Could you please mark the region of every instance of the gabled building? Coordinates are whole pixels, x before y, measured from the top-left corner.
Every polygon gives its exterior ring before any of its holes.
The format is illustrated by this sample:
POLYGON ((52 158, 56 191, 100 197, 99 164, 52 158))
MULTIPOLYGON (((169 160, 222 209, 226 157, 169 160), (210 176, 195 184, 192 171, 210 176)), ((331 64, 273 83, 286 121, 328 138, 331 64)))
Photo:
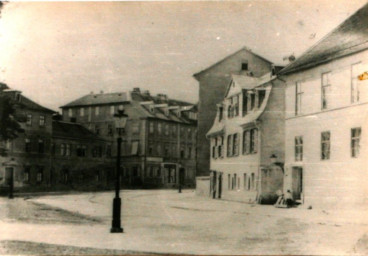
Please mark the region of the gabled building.
POLYGON ((368 71, 368 3, 293 62, 281 71, 282 79, 286 80, 286 88, 285 151, 286 157, 285 190, 290 189, 296 199, 305 204, 314 206, 329 205, 336 207, 339 203, 348 204, 358 204, 367 200, 367 187, 366 183, 368 176, 367 166, 368 102, 368 81, 366 75, 368 71))
POLYGON ((138 87, 130 92, 86 95, 61 107, 63 119, 78 123, 104 138, 112 145, 112 156, 116 158, 116 140, 118 136, 114 126, 114 115, 119 107, 124 109, 129 118, 123 135, 122 152, 123 183, 128 186, 139 187, 170 187, 177 186, 179 181, 179 170, 182 170, 185 184, 194 187, 196 162, 195 153, 197 144, 196 139, 197 107, 193 104, 176 100, 170 99, 164 94, 153 96, 147 91, 141 91, 138 87))
POLYGON ((271 203, 277 200, 277 190, 281 191, 283 183, 284 141, 284 83, 271 73, 269 73, 259 78, 248 75, 232 75, 224 98, 217 106, 217 114, 213 125, 207 134, 211 144, 211 156, 210 160, 211 178, 211 185, 210 190, 212 198, 224 198, 234 200, 250 202, 271 203))
POLYGON ((11 173, 13 173, 14 187, 21 187, 31 185, 42 187, 50 187, 50 163, 51 155, 50 153, 52 137, 52 116, 55 112, 36 103, 23 95, 17 90, 6 89, 1 92, 2 96, 11 98, 16 106, 16 111, 15 115, 23 116, 25 120, 21 123, 24 133, 20 133, 18 138, 11 141, 0 141, 6 147, 6 156, 0 156, 0 187, 8 187, 11 173), (12 159, 18 164, 11 170, 4 164, 12 159))
POLYGON ((245 47, 230 55, 207 68, 193 75, 195 79, 199 82, 199 94, 198 117, 198 136, 197 165, 197 172, 196 176, 208 176, 210 168, 210 144, 206 137, 206 135, 213 123, 216 115, 216 105, 223 100, 227 88, 232 78, 231 74, 240 75, 251 75, 256 78, 258 78, 272 71, 273 65, 274 64, 245 47))

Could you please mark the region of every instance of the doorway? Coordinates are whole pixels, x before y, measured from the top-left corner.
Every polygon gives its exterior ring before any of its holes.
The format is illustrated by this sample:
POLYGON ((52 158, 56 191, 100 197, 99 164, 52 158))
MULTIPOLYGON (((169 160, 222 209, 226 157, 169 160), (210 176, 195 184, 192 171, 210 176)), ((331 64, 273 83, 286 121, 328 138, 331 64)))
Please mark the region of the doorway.
POLYGON ((294 200, 300 200, 302 199, 303 187, 303 168, 301 167, 293 167, 292 170, 292 192, 294 200))

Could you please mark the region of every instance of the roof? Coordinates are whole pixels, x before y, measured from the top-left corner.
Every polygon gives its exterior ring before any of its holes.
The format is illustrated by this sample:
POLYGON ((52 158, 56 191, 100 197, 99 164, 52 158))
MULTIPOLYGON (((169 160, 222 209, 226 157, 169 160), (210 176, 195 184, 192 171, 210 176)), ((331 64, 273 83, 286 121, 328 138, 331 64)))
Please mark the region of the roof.
POLYGON ((52 136, 55 137, 60 137, 73 139, 86 140, 103 140, 103 139, 86 128, 81 125, 77 123, 58 121, 54 120, 52 123, 52 136))
POLYGON ((56 112, 52 110, 42 106, 23 95, 22 95, 20 91, 15 90, 11 90, 5 89, 5 90, 1 92, 7 97, 11 97, 11 98, 15 99, 15 95, 18 93, 20 96, 20 101, 17 102, 17 103, 20 107, 32 110, 50 113, 54 113, 56 112))
POLYGON ((235 55, 244 50, 249 52, 263 60, 268 63, 272 64, 272 62, 259 55, 255 53, 250 49, 247 47, 245 46, 240 49, 232 54, 229 55, 217 62, 210 66, 199 72, 194 74, 193 77, 197 78, 200 75, 206 72, 210 69, 225 61, 235 55))
MULTIPOLYGON (((265 98, 262 103, 260 107, 254 111, 252 111, 243 117, 230 119, 230 123, 231 122, 243 127, 255 122, 259 119, 264 112, 266 108, 270 96, 271 88, 272 87, 268 87, 264 89, 266 90, 265 98)), ((218 116, 215 117, 214 123, 210 130, 207 132, 206 137, 209 137, 217 135, 222 133, 226 130, 225 123, 226 119, 224 119, 219 122, 218 120, 218 116)))
POLYGON ((367 49, 368 49, 368 4, 365 5, 336 28, 304 53, 293 62, 280 71, 280 74, 287 74, 313 67, 320 64, 345 56, 367 49))
POLYGON ((129 102, 129 97, 128 92, 119 92, 115 93, 111 93, 93 94, 86 95, 63 106, 61 106, 61 108, 72 107, 80 106, 99 105, 109 104, 114 103, 118 103, 129 102))

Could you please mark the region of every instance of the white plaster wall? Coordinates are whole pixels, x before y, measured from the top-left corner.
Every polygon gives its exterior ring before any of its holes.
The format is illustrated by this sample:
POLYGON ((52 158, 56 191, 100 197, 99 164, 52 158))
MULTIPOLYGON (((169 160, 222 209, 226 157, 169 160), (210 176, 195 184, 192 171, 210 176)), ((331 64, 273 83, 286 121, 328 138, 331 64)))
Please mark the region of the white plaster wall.
POLYGON ((336 205, 340 203, 357 204, 367 199, 368 177, 367 156, 368 138, 368 80, 360 82, 360 103, 351 103, 351 75, 350 71, 351 65, 361 60, 363 71, 368 71, 368 50, 333 62, 291 75, 287 77, 286 102, 285 144, 286 170, 284 189, 291 189, 291 172, 292 166, 303 166, 303 181, 304 203, 310 205, 336 205), (321 110, 321 72, 332 71, 331 81, 332 91, 327 110, 321 110), (360 144, 361 150, 358 158, 351 158, 351 128, 361 127, 362 131, 360 144), (295 117, 295 81, 303 81, 303 112, 301 116, 295 117), (329 160, 321 160, 321 135, 322 131, 331 131, 331 151, 329 160), (294 162, 294 136, 303 136, 303 162, 294 162))

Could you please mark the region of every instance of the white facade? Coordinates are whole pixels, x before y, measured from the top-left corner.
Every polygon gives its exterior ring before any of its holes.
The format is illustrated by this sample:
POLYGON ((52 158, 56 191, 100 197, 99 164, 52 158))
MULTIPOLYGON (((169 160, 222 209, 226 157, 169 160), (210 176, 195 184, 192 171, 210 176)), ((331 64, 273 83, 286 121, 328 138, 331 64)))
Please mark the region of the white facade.
MULTIPOLYGON (((223 102, 218 105, 218 112, 214 124, 207 135, 211 142, 211 158, 210 163, 212 191, 214 197, 219 196, 219 190, 221 190, 220 194, 223 198, 249 202, 257 199, 260 194, 261 187, 261 176, 262 168, 267 168, 271 163, 270 156, 274 154, 278 155, 279 161, 283 162, 282 146, 268 143, 270 132, 263 133, 270 123, 275 121, 275 115, 283 115, 284 110, 283 101, 277 103, 278 99, 283 99, 285 93, 277 82, 273 82, 279 86, 273 87, 268 73, 266 82, 250 77, 245 77, 233 79, 223 102), (274 103, 279 105, 280 109, 273 108, 274 103)), ((283 143, 284 138, 277 135, 273 141, 283 143)), ((275 124, 275 129, 272 134, 279 129, 284 130, 283 126, 275 124)), ((275 122, 283 123, 283 116, 275 122)))
POLYGON ((368 80, 359 81, 358 76, 368 70, 368 50, 316 66, 316 67, 288 75, 283 77, 286 81, 285 157, 285 170, 284 190, 291 189, 295 197, 307 205, 321 205, 343 203, 359 203, 367 199, 367 187, 368 169, 367 165, 368 109, 368 80))

